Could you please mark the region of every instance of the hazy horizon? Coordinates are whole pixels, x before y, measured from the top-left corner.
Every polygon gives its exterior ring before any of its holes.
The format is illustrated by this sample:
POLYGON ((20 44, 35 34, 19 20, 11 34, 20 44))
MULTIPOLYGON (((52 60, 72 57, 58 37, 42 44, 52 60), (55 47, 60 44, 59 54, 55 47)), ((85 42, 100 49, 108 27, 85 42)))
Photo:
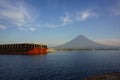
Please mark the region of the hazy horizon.
POLYGON ((80 35, 82 35, 93 41, 105 44, 116 45, 120 45, 120 21, 120 1, 118 0, 68 0, 18 0, 0 0, 0 43, 17 43, 21 42, 26 43, 24 42, 36 43, 40 43, 47 44, 50 46, 55 46, 63 44, 71 40, 80 35))

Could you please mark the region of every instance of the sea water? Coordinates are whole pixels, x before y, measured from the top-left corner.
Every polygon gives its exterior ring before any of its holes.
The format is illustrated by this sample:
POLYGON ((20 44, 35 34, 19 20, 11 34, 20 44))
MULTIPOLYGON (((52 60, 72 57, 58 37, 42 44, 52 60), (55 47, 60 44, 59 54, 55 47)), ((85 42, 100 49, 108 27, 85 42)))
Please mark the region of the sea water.
POLYGON ((87 50, 82 50, 80 51, 65 51, 49 53, 46 55, 0 55, 0 80, 80 80, 86 77, 92 76, 94 75, 107 73, 114 72, 120 72, 120 50, 98 50, 94 51, 90 50, 86 51, 87 50))

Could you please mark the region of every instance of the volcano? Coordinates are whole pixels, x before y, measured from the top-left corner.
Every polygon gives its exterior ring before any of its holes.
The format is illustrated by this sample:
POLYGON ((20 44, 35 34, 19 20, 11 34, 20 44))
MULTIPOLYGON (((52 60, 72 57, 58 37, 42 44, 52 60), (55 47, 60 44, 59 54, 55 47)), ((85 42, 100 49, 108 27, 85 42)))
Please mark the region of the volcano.
POLYGON ((95 42, 83 36, 84 35, 79 35, 79 36, 72 40, 62 45, 55 47, 55 49, 114 49, 115 47, 102 44, 95 42))

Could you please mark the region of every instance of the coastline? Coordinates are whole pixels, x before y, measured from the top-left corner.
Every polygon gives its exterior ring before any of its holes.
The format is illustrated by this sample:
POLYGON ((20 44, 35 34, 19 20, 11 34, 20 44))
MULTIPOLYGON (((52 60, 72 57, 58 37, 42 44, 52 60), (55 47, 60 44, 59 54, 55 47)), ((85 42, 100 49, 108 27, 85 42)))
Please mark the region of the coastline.
POLYGON ((120 72, 111 72, 113 73, 102 74, 93 76, 83 79, 84 80, 120 80, 120 72))

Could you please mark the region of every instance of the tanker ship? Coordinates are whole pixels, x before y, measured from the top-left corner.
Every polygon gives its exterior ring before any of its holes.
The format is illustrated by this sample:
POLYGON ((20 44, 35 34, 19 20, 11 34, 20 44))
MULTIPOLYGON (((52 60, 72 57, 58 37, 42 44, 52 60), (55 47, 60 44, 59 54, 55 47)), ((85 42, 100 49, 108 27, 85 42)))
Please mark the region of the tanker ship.
POLYGON ((30 55, 43 54, 47 54, 47 48, 48 50, 47 45, 38 44, 30 43, 20 43, 18 44, 0 44, 0 54, 21 54, 30 55))

